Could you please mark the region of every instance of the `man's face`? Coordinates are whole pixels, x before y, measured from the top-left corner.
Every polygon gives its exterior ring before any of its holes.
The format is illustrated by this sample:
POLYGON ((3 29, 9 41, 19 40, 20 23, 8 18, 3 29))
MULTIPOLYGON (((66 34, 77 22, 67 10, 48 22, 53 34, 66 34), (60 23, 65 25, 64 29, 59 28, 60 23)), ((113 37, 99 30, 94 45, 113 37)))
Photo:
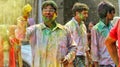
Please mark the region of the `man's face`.
POLYGON ((88 16, 88 11, 87 10, 83 10, 83 11, 78 14, 80 15, 78 15, 81 20, 86 20, 86 19, 88 16))
POLYGON ((93 23, 89 23, 88 25, 88 29, 91 30, 94 25, 93 23))
POLYGON ((109 20, 113 20, 113 18, 115 14, 114 10, 113 12, 112 10, 111 13, 108 12, 107 16, 109 20))
POLYGON ((49 5, 47 6, 44 8, 43 8, 42 13, 43 17, 42 15, 43 18, 43 21, 46 22, 51 22, 55 20, 56 18, 56 13, 52 6, 49 5))

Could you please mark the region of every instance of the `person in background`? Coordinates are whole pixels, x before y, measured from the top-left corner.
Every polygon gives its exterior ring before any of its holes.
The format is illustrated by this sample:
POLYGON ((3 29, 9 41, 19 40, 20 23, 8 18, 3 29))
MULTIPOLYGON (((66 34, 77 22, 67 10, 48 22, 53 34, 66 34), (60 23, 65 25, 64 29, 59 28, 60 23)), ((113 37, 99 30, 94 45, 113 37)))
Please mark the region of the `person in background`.
POLYGON ((42 9, 41 7, 42 12, 42 16, 43 22, 38 24, 33 25, 31 26, 26 29, 26 26, 27 22, 22 22, 22 24, 18 23, 18 27, 16 32, 16 36, 18 36, 17 38, 22 41, 23 40, 28 40, 30 43, 32 47, 31 46, 32 50, 32 67, 73 67, 73 63, 72 63, 75 57, 76 51, 77 50, 76 45, 71 36, 70 32, 63 26, 56 21, 57 15, 57 5, 54 1, 48 0, 50 1, 44 1, 42 4, 42 9), (23 31, 23 33, 20 33, 19 35, 19 31, 23 31))
POLYGON ((88 35, 87 33, 88 41, 88 45, 91 50, 91 31, 93 27, 95 24, 92 20, 90 23, 89 21, 88 28, 88 32, 87 30, 88 35))
POLYGON ((105 39, 107 36, 109 32, 112 27, 112 25, 110 21, 114 19, 113 18, 115 14, 115 7, 109 2, 107 2, 103 1, 99 3, 98 8, 99 22, 92 28, 91 33, 91 53, 92 59, 94 63, 94 66, 97 67, 115 67, 115 65, 110 56, 105 45, 105 39))
POLYGON ((73 18, 68 22, 64 25, 69 29, 72 34, 73 38, 77 44, 77 50, 76 57, 74 61, 74 67, 85 67, 85 60, 86 52, 88 56, 88 49, 89 51, 88 44, 87 35, 87 31, 86 27, 84 23, 84 19, 85 21, 88 16, 88 12, 89 8, 86 4, 82 3, 75 3, 73 6, 72 10, 73 14, 73 18))
POLYGON ((95 24, 92 20, 90 23, 89 21, 87 34, 88 42, 88 47, 90 48, 89 52, 90 54, 90 58, 87 59, 89 59, 88 62, 88 67, 93 67, 93 64, 91 56, 91 30, 95 24))
POLYGON ((120 48, 119 50, 120 44, 120 34, 119 36, 120 30, 120 19, 116 19, 119 21, 116 21, 114 27, 110 30, 109 34, 106 38, 105 43, 108 51, 112 59, 116 65, 116 67, 120 67, 120 48), (117 44, 116 46, 116 41, 118 41, 117 44))
POLYGON ((11 57, 9 55, 10 50, 8 49, 10 48, 9 45, 10 45, 9 42, 8 34, 7 25, 0 25, 0 31, 1 29, 0 36, 0 67, 13 67, 11 66, 15 67, 13 65, 15 64, 9 64, 10 62, 8 61, 16 62, 14 60, 10 60, 11 57))
MULTIPOLYGON (((15 31, 16 27, 17 29, 16 25, 0 25, 0 31, 1 29, 0 36, 0 67, 23 67, 21 53, 21 49, 20 46, 21 48, 21 44, 19 40, 17 38, 16 40, 15 31)), ((25 7, 28 7, 28 5, 26 5, 22 8, 25 8, 21 11, 26 12, 26 9, 29 9, 25 7)), ((23 16, 25 14, 24 12, 23 16)))
MULTIPOLYGON (((15 32, 19 32, 19 33, 16 34, 16 33, 15 34, 15 38, 20 41, 19 45, 16 47, 19 47, 17 50, 19 49, 18 56, 17 55, 18 61, 19 61, 18 66, 21 67, 23 66, 22 62, 21 51, 21 46, 23 43, 24 42, 20 40, 22 39, 17 39, 23 37, 21 34, 23 34, 25 30, 24 29, 23 27, 27 27, 27 25, 29 14, 32 10, 32 8, 30 4, 26 4, 22 9, 22 15, 21 16, 17 18, 17 28, 16 26, 15 32), (23 30, 18 30, 21 29, 23 30), (27 24, 24 24, 25 23, 27 24), (19 27, 19 28, 18 29, 18 27, 19 27), (17 36, 18 35, 20 36, 17 36)), ((13 41, 12 40, 12 42, 13 42, 13 41)))
POLYGON ((19 40, 17 38, 16 40, 15 33, 16 25, 10 25, 8 28, 8 32, 9 36, 8 34, 9 39, 8 37, 10 46, 9 49, 9 56, 10 56, 9 60, 10 60, 9 64, 10 66, 8 67, 22 67, 22 63, 21 52, 21 45, 19 40))
POLYGON ((23 36, 21 34, 23 34, 26 30, 25 31, 23 27, 25 27, 26 28, 28 23, 28 17, 29 17, 29 14, 31 12, 32 8, 30 4, 28 4, 26 5, 22 8, 22 16, 21 16, 17 18, 17 24, 18 26, 17 26, 17 30, 15 30, 15 32, 20 32, 16 34, 16 33, 15 34, 17 38, 22 38, 23 36), (19 29, 22 29, 22 30, 19 30, 19 29), (19 36, 17 36, 18 34, 19 36), (20 27, 18 28, 18 27, 20 27), (25 24, 26 23, 26 24, 25 24))

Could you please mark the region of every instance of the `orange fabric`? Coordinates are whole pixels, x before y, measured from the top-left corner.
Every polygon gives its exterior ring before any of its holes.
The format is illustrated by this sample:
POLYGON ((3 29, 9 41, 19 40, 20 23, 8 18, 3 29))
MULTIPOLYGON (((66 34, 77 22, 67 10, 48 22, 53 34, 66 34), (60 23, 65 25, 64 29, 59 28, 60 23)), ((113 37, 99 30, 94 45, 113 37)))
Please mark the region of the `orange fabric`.
POLYGON ((15 60, 15 55, 14 51, 15 51, 13 46, 12 46, 9 51, 9 58, 10 56, 9 61, 9 67, 16 67, 15 60))
POLYGON ((16 67, 16 60, 18 60, 14 57, 16 57, 15 54, 16 54, 15 51, 16 53, 15 48, 14 46, 19 44, 18 40, 15 39, 17 38, 10 38, 10 47, 11 45, 9 52, 9 57, 10 55, 9 62, 9 67, 16 67))
POLYGON ((3 47, 4 46, 0 45, 0 67, 4 67, 3 63, 4 65, 4 58, 3 51, 3 47))

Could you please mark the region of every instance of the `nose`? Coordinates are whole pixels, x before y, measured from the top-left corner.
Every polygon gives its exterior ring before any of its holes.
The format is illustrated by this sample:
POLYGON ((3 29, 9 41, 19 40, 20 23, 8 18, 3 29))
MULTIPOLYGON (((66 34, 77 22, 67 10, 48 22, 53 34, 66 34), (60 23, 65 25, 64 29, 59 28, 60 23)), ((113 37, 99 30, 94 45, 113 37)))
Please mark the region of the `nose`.
POLYGON ((88 15, 88 14, 85 15, 87 19, 88 15))
POLYGON ((49 14, 50 14, 50 11, 47 11, 44 13, 49 14))

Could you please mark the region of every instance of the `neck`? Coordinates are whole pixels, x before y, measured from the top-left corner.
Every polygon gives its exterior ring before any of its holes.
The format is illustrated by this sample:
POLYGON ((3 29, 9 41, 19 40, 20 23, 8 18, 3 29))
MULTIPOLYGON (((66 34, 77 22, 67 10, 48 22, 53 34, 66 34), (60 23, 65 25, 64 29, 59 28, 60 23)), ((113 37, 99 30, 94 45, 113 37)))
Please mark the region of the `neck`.
POLYGON ((109 25, 110 20, 106 18, 102 19, 101 19, 105 25, 109 25))
POLYGON ((54 22, 45 22, 45 24, 48 28, 53 29, 56 25, 56 23, 54 22))
POLYGON ((75 19, 78 23, 80 26, 81 21, 78 17, 74 17, 75 19))

